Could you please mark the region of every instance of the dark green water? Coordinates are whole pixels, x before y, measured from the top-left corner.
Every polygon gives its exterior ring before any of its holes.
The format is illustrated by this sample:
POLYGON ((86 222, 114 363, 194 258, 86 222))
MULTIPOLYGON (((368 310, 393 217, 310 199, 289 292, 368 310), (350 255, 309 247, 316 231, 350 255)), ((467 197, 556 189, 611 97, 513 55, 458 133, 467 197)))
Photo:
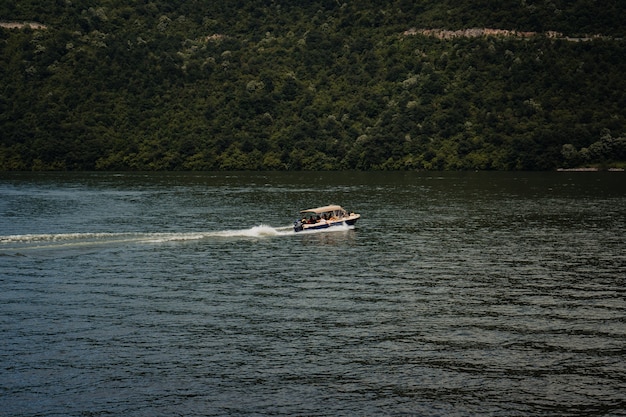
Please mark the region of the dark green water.
POLYGON ((73 415, 169 416, 174 415, 505 415, 626 415, 626 178, 623 173, 289 173, 49 174, 0 173, 0 416, 73 415), (290 227, 299 210, 334 202, 363 215, 355 229, 296 235, 290 227))

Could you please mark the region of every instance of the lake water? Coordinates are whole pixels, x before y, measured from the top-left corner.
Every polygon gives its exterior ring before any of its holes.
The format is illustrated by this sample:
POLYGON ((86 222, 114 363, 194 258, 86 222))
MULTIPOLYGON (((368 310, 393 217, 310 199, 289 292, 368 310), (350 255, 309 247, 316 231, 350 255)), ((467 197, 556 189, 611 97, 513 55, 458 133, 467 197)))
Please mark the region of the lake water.
POLYGON ((626 416, 626 176, 622 173, 346 173, 0 173, 0 416, 26 416, 399 415, 626 416), (295 234, 290 227, 300 209, 337 203, 362 215, 355 228, 295 234))

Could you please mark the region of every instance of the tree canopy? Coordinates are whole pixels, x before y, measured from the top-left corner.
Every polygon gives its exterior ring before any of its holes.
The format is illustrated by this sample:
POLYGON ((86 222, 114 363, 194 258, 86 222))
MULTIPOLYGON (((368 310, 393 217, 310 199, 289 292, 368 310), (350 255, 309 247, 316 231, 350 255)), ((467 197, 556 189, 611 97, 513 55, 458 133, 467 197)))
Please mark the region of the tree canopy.
POLYGON ((45 26, 0 27, 0 170, 391 170, 414 169, 441 170, 541 170, 592 164, 623 166, 626 160, 626 40, 626 5, 621 1, 492 1, 368 1, 314 0, 308 1, 264 0, 207 2, 194 0, 110 0, 75 2, 60 0, 5 0, 0 7, 0 22, 36 22, 45 26), (494 35, 438 37, 414 28, 457 30, 482 27, 532 34, 525 36, 494 35))

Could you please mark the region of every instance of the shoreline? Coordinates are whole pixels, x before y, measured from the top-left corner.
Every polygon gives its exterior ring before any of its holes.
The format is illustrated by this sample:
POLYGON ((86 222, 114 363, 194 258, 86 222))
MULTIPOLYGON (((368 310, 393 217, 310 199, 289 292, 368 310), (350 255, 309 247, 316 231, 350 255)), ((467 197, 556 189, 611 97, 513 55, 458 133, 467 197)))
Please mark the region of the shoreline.
POLYGON ((598 172, 602 171, 615 172, 623 172, 626 170, 623 168, 611 168, 603 169, 592 167, 581 167, 579 168, 559 168, 555 171, 560 172, 598 172))

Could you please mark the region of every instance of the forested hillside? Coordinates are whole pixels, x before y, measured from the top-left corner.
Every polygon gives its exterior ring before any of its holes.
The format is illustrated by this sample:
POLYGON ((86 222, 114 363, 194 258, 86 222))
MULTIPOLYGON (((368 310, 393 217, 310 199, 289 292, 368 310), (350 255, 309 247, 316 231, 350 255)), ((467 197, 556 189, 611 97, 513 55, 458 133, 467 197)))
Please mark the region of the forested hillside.
POLYGON ((453 170, 459 169, 538 170, 588 165, 625 166, 626 155, 626 1, 561 0, 432 0, 354 1, 338 0, 296 1, 278 0, 223 1, 145 0, 3 0, 0 9, 0 91, 0 170, 253 170, 408 169, 453 170), (498 29, 467 36, 441 37, 423 29, 463 30, 471 28, 498 29), (33 22, 44 26, 8 25, 14 22, 33 22), (524 32, 523 37, 503 32, 524 32))

